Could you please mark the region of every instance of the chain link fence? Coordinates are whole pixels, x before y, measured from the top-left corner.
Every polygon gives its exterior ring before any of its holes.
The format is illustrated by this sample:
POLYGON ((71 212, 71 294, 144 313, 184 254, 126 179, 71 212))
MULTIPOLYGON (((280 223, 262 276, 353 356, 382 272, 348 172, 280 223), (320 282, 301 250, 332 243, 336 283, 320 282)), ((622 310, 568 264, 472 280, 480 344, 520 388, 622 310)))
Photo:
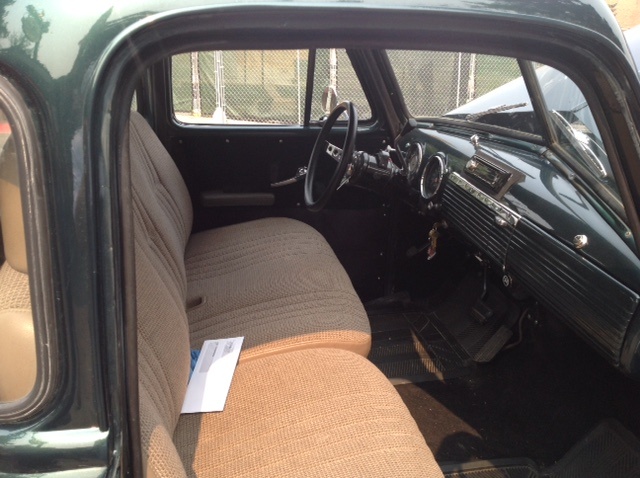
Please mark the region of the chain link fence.
MULTIPOLYGON (((296 125, 303 124, 304 118, 309 53, 305 50, 271 51, 252 50, 248 51, 217 51, 195 52, 177 55, 172 58, 172 87, 174 112, 179 120, 191 123, 239 124, 275 124, 296 125)), ((416 117, 441 115, 521 75, 515 59, 460 53, 393 50, 388 53, 409 110, 416 117)), ((311 120, 319 119, 328 114, 322 102, 323 93, 328 86, 335 90, 339 100, 347 99, 355 103, 361 120, 371 119, 372 114, 358 78, 345 51, 341 50, 322 49, 316 51, 311 111, 311 120)))
POLYGON ((391 50, 387 52, 404 97, 405 103, 410 113, 416 117, 435 117, 440 116, 520 76, 520 70, 516 59, 504 57, 453 52, 391 50))
MULTIPOLYGON (((303 124, 306 92, 309 55, 307 50, 285 51, 220 51, 196 52, 178 55, 172 57, 172 86, 174 111, 178 119, 187 122, 202 122, 222 124, 303 124)), ((314 74, 314 86, 311 119, 318 119, 325 115, 322 106, 322 94, 326 86, 332 86, 340 98, 353 100, 360 108, 361 118, 371 118, 371 112, 361 87, 346 53, 342 50, 317 50, 314 74)))

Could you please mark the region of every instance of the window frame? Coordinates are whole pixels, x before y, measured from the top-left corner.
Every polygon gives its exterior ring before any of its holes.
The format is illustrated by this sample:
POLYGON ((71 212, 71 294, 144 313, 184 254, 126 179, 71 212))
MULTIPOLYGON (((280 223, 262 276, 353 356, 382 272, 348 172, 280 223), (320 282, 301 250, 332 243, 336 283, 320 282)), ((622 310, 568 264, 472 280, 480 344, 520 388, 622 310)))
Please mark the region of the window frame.
POLYGON ((55 321, 52 266, 52 257, 50 249, 50 229, 46 211, 43 159, 42 150, 37 131, 35 115, 27 103, 28 99, 13 81, 4 75, 0 75, 0 106, 4 111, 10 125, 16 148, 18 163, 27 254, 29 283, 33 321, 37 370, 34 386, 26 396, 16 401, 0 403, 0 424, 20 422, 33 418, 46 407, 58 388, 59 372, 59 360, 56 322, 55 321))
MULTIPOLYGON (((283 128, 306 128, 310 126, 317 127, 322 126, 323 120, 311 118, 315 88, 315 77, 318 48, 299 48, 290 50, 306 50, 308 54, 307 59, 306 80, 304 84, 305 91, 303 105, 302 124, 273 123, 231 124, 201 122, 187 122, 179 120, 176 115, 173 93, 173 57, 180 54, 187 54, 192 51, 184 51, 173 53, 165 59, 168 103, 168 111, 172 124, 179 127, 216 128, 253 128, 265 130, 283 128)), ((354 62, 348 49, 343 50, 348 58, 352 69, 371 113, 370 117, 363 120, 359 119, 359 123, 366 126, 374 125, 377 121, 375 102, 371 101, 370 95, 354 62)), ((346 124, 346 121, 341 120, 337 121, 338 126, 346 124)), ((266 49, 263 51, 270 51, 274 49, 266 49)))

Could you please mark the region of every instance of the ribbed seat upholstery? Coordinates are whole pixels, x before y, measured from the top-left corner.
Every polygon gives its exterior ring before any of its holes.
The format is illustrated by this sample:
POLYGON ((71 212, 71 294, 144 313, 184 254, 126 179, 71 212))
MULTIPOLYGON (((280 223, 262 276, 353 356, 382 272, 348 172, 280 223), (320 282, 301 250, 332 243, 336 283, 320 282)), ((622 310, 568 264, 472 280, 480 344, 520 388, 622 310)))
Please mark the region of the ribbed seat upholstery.
POLYGON ((179 416, 189 373, 189 341, 187 319, 180 285, 174 282, 174 274, 162 258, 147 224, 135 210, 135 245, 139 370, 140 420, 146 475, 160 478, 193 477, 326 477, 372 477, 395 476, 425 478, 442 476, 433 456, 398 394, 381 373, 363 357, 350 351, 331 349, 306 349, 259 357, 239 363, 224 412, 179 416))
POLYGON ((192 237, 187 246, 186 269, 188 284, 188 304, 195 304, 188 311, 192 347, 199 347, 206 338, 246 335, 242 360, 287 350, 320 346, 347 349, 365 356, 369 353, 371 339, 368 319, 346 273, 328 244, 320 234, 305 224, 288 219, 281 218, 255 221, 197 234, 192 237), (219 245, 212 251, 211 244, 219 245))
POLYGON ((142 220, 151 232, 154 246, 187 300, 191 347, 199 348, 205 339, 245 335, 245 344, 241 360, 292 350, 319 346, 345 349, 367 356, 371 343, 369 323, 363 307, 344 269, 323 237, 311 227, 298 221, 282 218, 265 219, 190 235, 193 215, 188 192, 173 161, 144 119, 138 113, 132 113, 130 133, 133 197, 142 220))
POLYGON ((441 477, 441 472, 408 410, 393 387, 371 362, 352 352, 332 349, 308 349, 270 356, 239 364, 224 413, 181 415, 175 434, 176 445, 189 477, 318 477, 348 478, 359 477, 441 477))
POLYGON ((439 477, 443 476, 416 425, 394 388, 372 364, 351 349, 366 355, 370 339, 366 316, 346 274, 320 234, 298 222, 285 219, 262 220, 187 237, 191 220, 185 185, 171 186, 172 162, 155 165, 154 154, 166 154, 140 116, 132 115, 131 144, 138 336, 140 419, 145 475, 155 477, 335 477, 439 477), (248 348, 237 369, 224 412, 179 416, 188 381, 191 345, 209 337, 243 335, 248 348), (152 134, 151 147, 142 136, 152 134))

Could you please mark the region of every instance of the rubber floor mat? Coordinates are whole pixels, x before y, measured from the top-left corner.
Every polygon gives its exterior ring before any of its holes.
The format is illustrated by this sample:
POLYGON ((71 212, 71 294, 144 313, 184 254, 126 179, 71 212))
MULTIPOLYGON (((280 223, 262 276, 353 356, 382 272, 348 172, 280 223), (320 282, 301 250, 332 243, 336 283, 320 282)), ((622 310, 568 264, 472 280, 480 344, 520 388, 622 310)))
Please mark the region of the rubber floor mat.
MULTIPOLYGON (((518 319, 520 311, 512 302, 507 299, 501 291, 490 283, 486 300, 483 304, 493 312, 484 323, 480 323, 473 319, 471 311, 482 290, 482 283, 479 277, 470 274, 463 279, 453 294, 442 303, 432 309, 428 317, 429 321, 439 324, 449 332, 454 339, 475 362, 490 362, 509 340, 512 336, 511 329, 518 319)), ((420 331, 421 324, 414 324, 420 331)))
POLYGON ((372 347, 369 358, 394 384, 440 380, 461 376, 469 372, 469 368, 473 363, 460 348, 456 347, 455 343, 446 339, 438 328, 421 312, 380 312, 369 314, 372 330, 372 347), (420 331, 416 330, 411 324, 422 323, 420 331))
POLYGON ((453 465, 445 465, 441 467, 446 478, 539 478, 540 475, 535 464, 531 460, 525 459, 507 459, 503 460, 480 461, 453 465))
POLYGON ((609 419, 602 422, 584 438, 579 442, 560 460, 554 465, 539 472, 534 462, 527 459, 513 459, 482 461, 457 464, 442 464, 442 470, 446 478, 625 478, 640 477, 640 441, 616 420, 609 419))
POLYGON ((548 478, 621 478, 640 477, 640 441, 617 421, 610 419, 602 422, 574 447, 556 464, 543 472, 542 476, 548 478))

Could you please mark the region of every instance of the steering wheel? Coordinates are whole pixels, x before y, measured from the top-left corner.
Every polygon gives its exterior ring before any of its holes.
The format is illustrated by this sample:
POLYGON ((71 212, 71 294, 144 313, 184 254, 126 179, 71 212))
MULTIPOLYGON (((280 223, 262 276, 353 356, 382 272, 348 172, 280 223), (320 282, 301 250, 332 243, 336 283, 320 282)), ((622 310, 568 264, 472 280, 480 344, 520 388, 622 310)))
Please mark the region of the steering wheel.
POLYGON ((305 180, 304 195, 306 205, 310 211, 316 212, 321 210, 326 205, 333 194, 347 180, 345 176, 350 161, 353 155, 358 121, 356 109, 352 102, 345 101, 335 107, 325 122, 319 134, 312 151, 305 180), (335 146, 328 141, 331 131, 338 119, 343 113, 347 113, 346 135, 342 147, 335 146))

